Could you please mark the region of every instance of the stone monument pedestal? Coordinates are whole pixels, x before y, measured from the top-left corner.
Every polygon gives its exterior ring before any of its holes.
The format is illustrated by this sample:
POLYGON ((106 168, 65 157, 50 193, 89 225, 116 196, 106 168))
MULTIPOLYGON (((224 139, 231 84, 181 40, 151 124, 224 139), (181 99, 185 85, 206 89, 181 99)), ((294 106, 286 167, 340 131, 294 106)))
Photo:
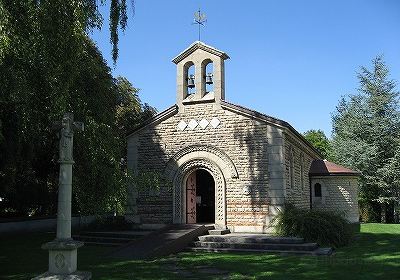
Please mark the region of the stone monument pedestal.
POLYGON ((77 249, 83 246, 83 242, 77 241, 70 239, 63 240, 61 239, 56 239, 56 240, 46 243, 42 245, 42 249, 49 250, 49 271, 32 279, 33 280, 82 280, 91 279, 91 272, 83 272, 77 271, 77 249))
POLYGON ((83 131, 83 123, 73 121, 73 113, 65 113, 61 122, 57 122, 55 126, 61 129, 60 133, 59 156, 60 169, 59 180, 58 198, 57 221, 57 231, 55 240, 42 245, 42 249, 49 250, 49 267, 47 272, 32 279, 33 280, 78 280, 91 279, 91 272, 81 272, 77 271, 77 249, 83 246, 84 242, 74 241, 71 237, 71 212, 72 190, 72 166, 74 162, 72 157, 73 151, 73 140, 74 128, 83 131))
POLYGON ((76 271, 75 273, 71 274, 61 275, 63 274, 53 274, 49 272, 47 272, 34 278, 31 279, 34 280, 82 280, 91 279, 91 273, 89 272, 84 272, 76 271))

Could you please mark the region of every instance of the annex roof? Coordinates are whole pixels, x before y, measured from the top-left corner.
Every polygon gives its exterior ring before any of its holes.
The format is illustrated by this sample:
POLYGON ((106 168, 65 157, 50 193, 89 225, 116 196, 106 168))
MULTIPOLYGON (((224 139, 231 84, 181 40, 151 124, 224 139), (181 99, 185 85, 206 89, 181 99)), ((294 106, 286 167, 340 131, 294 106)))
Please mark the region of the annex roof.
POLYGON ((358 176, 361 174, 358 172, 350 169, 334 163, 330 162, 326 160, 321 160, 317 159, 312 162, 309 173, 310 176, 358 176))

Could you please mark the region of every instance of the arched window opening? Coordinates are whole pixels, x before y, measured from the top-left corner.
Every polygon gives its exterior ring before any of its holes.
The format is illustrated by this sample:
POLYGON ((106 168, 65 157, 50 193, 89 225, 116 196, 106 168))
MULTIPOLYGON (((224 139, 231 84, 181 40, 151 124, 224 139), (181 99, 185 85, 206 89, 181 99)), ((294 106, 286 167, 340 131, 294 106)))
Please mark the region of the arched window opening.
POLYGON ((194 62, 189 62, 185 65, 184 74, 185 80, 184 84, 185 90, 184 89, 185 94, 184 99, 191 95, 195 93, 196 90, 195 85, 195 67, 193 63, 194 62))
POLYGON ((202 81, 201 98, 210 93, 210 94, 214 92, 214 76, 213 61, 210 59, 205 59, 201 64, 202 81))
POLYGON ((322 197, 322 188, 320 183, 316 183, 314 186, 314 197, 322 197))
POLYGON ((214 74, 213 68, 213 64, 214 63, 210 62, 206 65, 205 70, 205 94, 212 93, 214 92, 214 77, 213 72, 214 74))

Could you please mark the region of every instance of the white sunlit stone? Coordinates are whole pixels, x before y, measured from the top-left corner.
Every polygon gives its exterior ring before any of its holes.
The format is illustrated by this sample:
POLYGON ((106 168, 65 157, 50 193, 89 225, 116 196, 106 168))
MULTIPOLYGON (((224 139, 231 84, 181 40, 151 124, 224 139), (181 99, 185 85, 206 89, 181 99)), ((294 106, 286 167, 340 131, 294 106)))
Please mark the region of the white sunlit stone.
POLYGON ((186 122, 182 120, 181 120, 177 126, 179 130, 183 131, 187 126, 186 122))
POLYGON ((215 117, 211 120, 210 124, 211 124, 213 128, 217 128, 219 126, 220 122, 221 121, 217 118, 215 117))
POLYGON ((209 122, 205 119, 202 119, 199 123, 200 127, 203 129, 204 129, 208 126, 209 122))
POLYGON ((192 119, 192 121, 191 119, 188 125, 189 128, 193 130, 196 126, 197 128, 198 122, 196 120, 192 119))

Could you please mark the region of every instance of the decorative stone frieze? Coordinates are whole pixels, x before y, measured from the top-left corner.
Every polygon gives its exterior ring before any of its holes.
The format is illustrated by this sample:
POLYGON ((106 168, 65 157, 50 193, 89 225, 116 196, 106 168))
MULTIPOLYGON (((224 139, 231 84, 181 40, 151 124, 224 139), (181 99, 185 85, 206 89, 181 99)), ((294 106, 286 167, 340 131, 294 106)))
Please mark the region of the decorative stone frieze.
POLYGON ((221 121, 217 118, 215 116, 211 121, 210 123, 213 128, 217 128, 219 126, 220 122, 221 121))
POLYGON ((183 120, 179 121, 179 122, 177 125, 177 129, 181 131, 188 130, 193 130, 197 127, 200 127, 201 129, 205 129, 209 126, 215 129, 216 128, 220 125, 221 122, 216 116, 209 121, 208 120, 204 118, 199 121, 192 119, 189 120, 188 123, 183 120))

